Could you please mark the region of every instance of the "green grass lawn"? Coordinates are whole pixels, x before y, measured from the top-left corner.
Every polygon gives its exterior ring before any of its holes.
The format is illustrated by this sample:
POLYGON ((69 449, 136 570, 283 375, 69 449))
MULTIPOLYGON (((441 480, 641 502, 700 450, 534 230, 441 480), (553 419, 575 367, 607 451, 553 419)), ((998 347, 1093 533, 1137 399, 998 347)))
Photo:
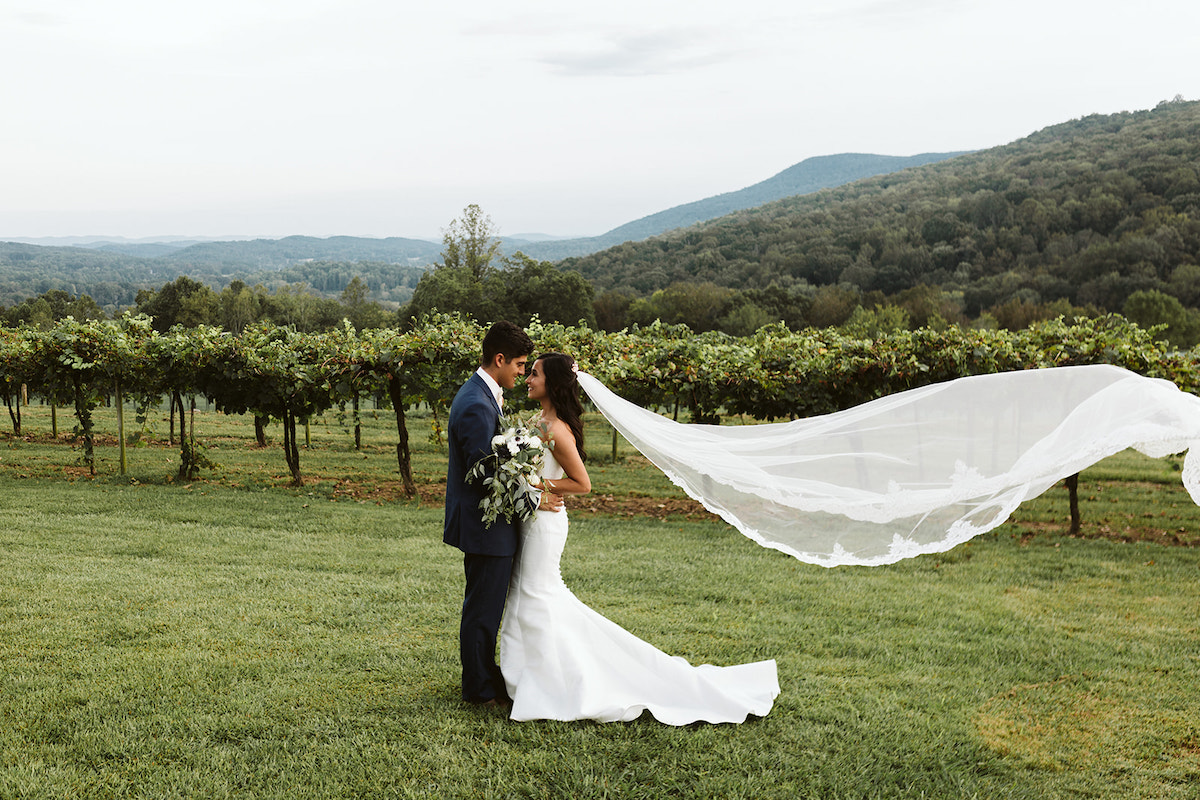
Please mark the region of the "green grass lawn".
MULTIPOLYGON (((253 447, 250 420, 198 413, 197 429, 220 468, 184 485, 172 479, 177 463, 160 420, 148 446, 129 450, 129 475, 117 475, 114 445, 101 446, 98 477, 84 476, 67 441, 49 442, 47 418, 36 405, 25 413, 26 439, 0 439, 0 489, 8 522, 0 540, 0 798, 213 797, 766 797, 1193 798, 1200 778, 1200 585, 1196 510, 1178 486, 1177 462, 1122 454, 1087 471, 1081 481, 1085 538, 1066 537, 1066 492, 1058 488, 1022 508, 1011 523, 950 552, 880 568, 821 569, 758 547, 720 522, 576 514, 563 568, 566 581, 584 601, 653 644, 700 664, 777 659, 782 693, 770 715, 743 725, 666 727, 647 717, 630 724, 512 723, 459 702, 457 631, 462 559, 440 542, 441 512, 436 502, 401 502, 381 490, 397 480, 389 411, 372 420, 362 453, 331 415, 311 427, 312 446, 301 453, 307 486, 289 489, 281 451, 253 447)), ((623 450, 617 464, 602 463, 610 446, 601 422, 592 421, 595 491, 665 499, 678 494, 653 468, 623 450)), ((418 481, 435 490, 445 466, 424 418, 414 441, 418 481)))

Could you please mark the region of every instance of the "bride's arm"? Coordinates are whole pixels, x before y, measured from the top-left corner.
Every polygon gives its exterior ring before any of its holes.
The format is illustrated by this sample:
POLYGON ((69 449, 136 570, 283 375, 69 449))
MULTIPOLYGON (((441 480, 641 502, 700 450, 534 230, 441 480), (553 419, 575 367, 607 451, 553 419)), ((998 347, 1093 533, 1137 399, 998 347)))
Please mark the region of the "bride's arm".
POLYGON ((564 477, 557 479, 543 479, 542 484, 544 489, 557 495, 576 494, 585 494, 591 491, 590 479, 579 453, 573 436, 568 425, 556 419, 550 428, 554 443, 552 451, 555 459, 563 469, 564 477))

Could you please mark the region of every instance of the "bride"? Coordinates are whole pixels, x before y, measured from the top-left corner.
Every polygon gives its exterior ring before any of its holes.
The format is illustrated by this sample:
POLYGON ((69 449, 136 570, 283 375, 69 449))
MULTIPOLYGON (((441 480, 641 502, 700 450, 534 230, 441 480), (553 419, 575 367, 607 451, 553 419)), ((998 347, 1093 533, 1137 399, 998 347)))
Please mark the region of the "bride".
MULTIPOLYGON (((518 721, 541 719, 566 720, 588 719, 603 722, 634 720, 647 710, 663 724, 684 725, 699 721, 741 723, 750 715, 765 716, 779 692, 775 660, 725 667, 689 664, 685 659, 665 654, 584 605, 562 582, 559 563, 569 531, 566 511, 542 512, 523 527, 521 545, 515 562, 501 628, 501 668, 512 704, 511 718, 518 721)), ((559 353, 546 353, 536 360, 526 380, 529 398, 540 402, 548 439, 551 443, 542 472, 543 489, 559 495, 589 493, 591 486, 586 468, 577 369, 572 357, 559 353)))

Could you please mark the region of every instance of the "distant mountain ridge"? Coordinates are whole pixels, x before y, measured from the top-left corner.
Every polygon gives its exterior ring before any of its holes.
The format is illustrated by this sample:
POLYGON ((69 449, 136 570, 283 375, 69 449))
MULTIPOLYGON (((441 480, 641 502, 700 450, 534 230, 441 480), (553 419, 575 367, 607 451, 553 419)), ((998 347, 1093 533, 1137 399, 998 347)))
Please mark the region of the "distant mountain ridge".
POLYGON ((622 225, 596 237, 549 241, 529 241, 516 238, 503 239, 505 252, 520 251, 533 258, 551 260, 586 255, 630 241, 639 241, 667 232, 789 197, 835 187, 863 179, 953 158, 974 151, 956 151, 944 153, 925 153, 908 157, 853 153, 812 157, 796 164, 765 180, 747 187, 667 209, 622 225))
POLYGON ((390 237, 381 239, 346 236, 322 238, 306 236, 290 236, 276 240, 266 239, 226 242, 200 242, 164 255, 163 260, 179 264, 227 265, 231 267, 251 267, 257 269, 282 269, 304 261, 369 261, 404 264, 430 264, 439 257, 442 245, 424 240, 390 237))
MULTIPOLYGON (((62 264, 65 257, 74 268, 109 267, 114 263, 111 257, 123 256, 154 267, 153 275, 211 274, 214 269, 223 274, 252 273, 264 270, 281 270, 310 261, 371 262, 412 266, 431 265, 439 261, 442 243, 403 237, 374 238, 343 236, 323 238, 297 235, 274 239, 233 238, 221 241, 173 236, 134 239, 120 237, 84 236, 18 240, 20 247, 44 248, 47 252, 64 248, 72 256, 55 255, 52 260, 62 264)), ((552 261, 587 255, 630 241, 637 241, 788 197, 810 193, 867 178, 953 158, 971 151, 900 156, 851 153, 808 158, 752 186, 667 209, 625 224, 596 237, 567 238, 538 234, 502 238, 504 253, 520 251, 533 258, 552 261)), ((0 269, 8 261, 4 247, 0 247, 0 269)), ((86 286, 73 279, 69 284, 87 292, 86 286)), ((33 256, 27 253, 17 256, 27 264, 33 256)))
MULTIPOLYGON (((384 238, 287 236, 279 239, 234 237, 219 241, 201 237, 167 236, 133 239, 92 235, 0 242, 0 305, 14 304, 47 289, 63 290, 72 295, 89 294, 110 312, 131 305, 139 290, 157 288, 183 274, 219 289, 234 279, 271 286, 302 283, 324 296, 337 296, 355 274, 371 279, 375 299, 404 303, 423 270, 440 261, 441 242, 401 237, 384 238)), ((601 236, 571 239, 530 232, 521 237, 502 238, 502 250, 509 255, 519 250, 536 259, 555 261, 575 255, 589 255, 632 240, 643 239, 800 193, 809 193, 880 174, 952 158, 959 153, 929 153, 910 157, 851 154, 812 157, 747 188, 668 209, 620 226, 601 236)))

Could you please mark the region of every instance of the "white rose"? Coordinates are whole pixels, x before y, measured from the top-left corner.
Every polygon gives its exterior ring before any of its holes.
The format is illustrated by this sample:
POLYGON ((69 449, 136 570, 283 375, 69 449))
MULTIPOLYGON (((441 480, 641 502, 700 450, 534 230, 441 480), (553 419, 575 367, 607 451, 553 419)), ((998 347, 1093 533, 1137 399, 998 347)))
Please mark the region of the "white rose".
POLYGON ((507 444, 510 456, 516 456, 519 451, 519 447, 516 441, 509 441, 507 444))

